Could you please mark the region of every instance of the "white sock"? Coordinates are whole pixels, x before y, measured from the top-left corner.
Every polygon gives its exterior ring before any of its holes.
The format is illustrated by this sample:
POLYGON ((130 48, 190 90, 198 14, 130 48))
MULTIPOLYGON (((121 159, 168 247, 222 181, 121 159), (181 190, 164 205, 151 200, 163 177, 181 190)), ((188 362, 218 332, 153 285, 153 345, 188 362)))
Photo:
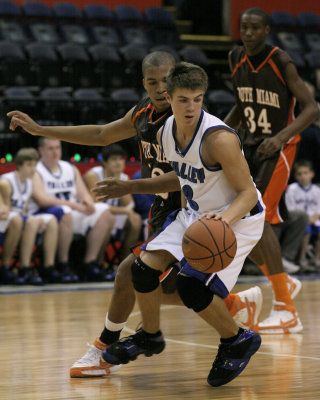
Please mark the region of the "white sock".
POLYGON ((115 323, 109 320, 108 317, 108 312, 106 315, 105 326, 109 331, 113 331, 114 332, 122 330, 125 326, 126 325, 126 321, 122 323, 115 323))

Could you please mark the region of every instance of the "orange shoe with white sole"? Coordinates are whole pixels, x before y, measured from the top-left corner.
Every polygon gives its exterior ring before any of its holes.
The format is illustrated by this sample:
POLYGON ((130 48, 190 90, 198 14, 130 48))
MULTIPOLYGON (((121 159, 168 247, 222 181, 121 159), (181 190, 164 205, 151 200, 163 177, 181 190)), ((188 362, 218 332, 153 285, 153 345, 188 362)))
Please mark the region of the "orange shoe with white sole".
POLYGON ((288 305, 282 302, 273 301, 273 306, 270 314, 268 318, 261 322, 256 325, 255 330, 261 334, 280 334, 299 333, 303 331, 303 326, 299 318, 296 308, 292 305, 288 305))
POLYGON ((102 351, 106 349, 107 345, 102 342, 99 338, 96 338, 93 345, 89 345, 90 349, 86 353, 86 354, 74 363, 70 369, 70 377, 75 378, 79 378, 102 377, 107 376, 116 371, 120 369, 120 365, 113 365, 106 362, 101 358, 102 351))
POLYGON ((257 325, 259 316, 262 308, 263 298, 261 289, 257 286, 249 289, 235 294, 235 299, 232 304, 231 308, 229 310, 233 318, 238 325, 243 328, 249 330, 254 330, 254 327, 257 325))

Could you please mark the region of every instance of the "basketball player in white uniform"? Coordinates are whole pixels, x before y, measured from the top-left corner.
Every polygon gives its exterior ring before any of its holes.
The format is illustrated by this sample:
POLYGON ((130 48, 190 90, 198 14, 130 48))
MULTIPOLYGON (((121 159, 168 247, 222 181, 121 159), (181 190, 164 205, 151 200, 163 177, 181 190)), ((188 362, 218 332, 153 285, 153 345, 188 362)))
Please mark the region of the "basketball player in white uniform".
POLYGON ((221 337, 221 345, 208 377, 208 383, 213 386, 220 386, 234 379, 245 367, 260 345, 261 339, 257 333, 238 328, 227 309, 223 300, 235 284, 245 259, 260 238, 263 230, 265 213, 260 194, 256 189, 249 172, 237 134, 220 120, 205 112, 202 108, 203 98, 208 84, 206 72, 200 67, 186 63, 178 63, 167 75, 167 95, 174 115, 168 118, 162 130, 158 135, 165 154, 175 171, 170 173, 178 175, 176 191, 180 186, 188 201, 188 207, 172 213, 167 219, 161 231, 148 243, 142 247, 143 251, 141 255, 132 265, 132 279, 142 316, 142 328, 134 335, 110 345, 102 354, 105 361, 114 364, 123 364, 135 359, 140 354, 151 355, 160 353, 165 348, 165 342, 160 329, 159 275, 169 265, 178 260, 183 265, 177 280, 177 286, 181 299, 187 307, 192 309, 209 324, 217 330, 221 337), (209 274, 202 273, 192 268, 184 258, 181 246, 184 233, 187 227, 199 218, 212 218, 225 220, 234 230, 237 240, 237 253, 232 263, 219 273, 209 274))
POLYGON ((44 267, 39 269, 44 272, 41 276, 45 279, 53 273, 57 241, 58 230, 56 218, 52 215, 48 214, 39 214, 36 216, 32 216, 27 208, 33 191, 32 182, 32 178, 35 172, 37 162, 39 158, 38 152, 32 148, 22 148, 17 153, 15 157, 16 170, 2 175, 0 183, 0 188, 3 200, 11 208, 11 214, 17 214, 22 216, 24 223, 20 246, 20 255, 21 267, 19 270, 19 275, 20 279, 16 280, 16 283, 42 283, 42 279, 38 275, 36 270, 30 268, 33 248, 37 238, 37 233, 43 233, 44 267))
POLYGON ((86 250, 83 265, 79 271, 83 280, 104 280, 104 276, 103 271, 100 271, 96 263, 96 260, 108 230, 112 230, 112 221, 109 206, 103 203, 94 203, 77 168, 71 164, 61 160, 61 144, 59 140, 39 138, 39 150, 41 158, 37 165, 36 173, 33 179, 33 183, 34 187, 33 196, 34 201, 33 206, 39 209, 45 209, 47 213, 52 213, 56 214, 57 209, 64 212, 57 217, 61 219, 58 246, 58 257, 61 270, 69 270, 68 262, 69 260, 69 251, 74 233, 86 236, 86 250))
MULTIPOLYGON (((135 205, 131 194, 128 194, 121 197, 105 200, 115 218, 115 222, 111 233, 113 237, 121 239, 123 242, 121 250, 121 254, 122 258, 130 254, 130 248, 137 243, 141 230, 141 216, 134 211, 135 205)), ((90 190, 94 188, 97 182, 103 181, 107 177, 117 178, 123 181, 129 180, 129 176, 123 172, 125 165, 125 153, 122 147, 117 144, 112 144, 102 149, 102 165, 94 167, 85 174, 84 179, 89 189, 90 190)))

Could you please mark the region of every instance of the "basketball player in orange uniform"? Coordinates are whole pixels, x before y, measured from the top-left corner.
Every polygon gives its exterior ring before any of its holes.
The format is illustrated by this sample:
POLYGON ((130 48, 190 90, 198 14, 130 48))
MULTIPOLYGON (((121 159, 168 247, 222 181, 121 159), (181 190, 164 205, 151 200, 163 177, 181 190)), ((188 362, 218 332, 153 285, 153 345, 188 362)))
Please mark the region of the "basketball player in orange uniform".
MULTIPOLYGON (((10 127, 13 131, 17 126, 21 126, 32 135, 49 137, 80 144, 104 146, 137 135, 141 150, 141 177, 147 179, 117 182, 128 193, 138 193, 146 186, 153 193, 157 193, 156 198, 151 210, 150 225, 150 235, 159 231, 167 216, 173 211, 180 207, 180 192, 168 193, 170 189, 170 184, 161 181, 172 169, 157 142, 156 134, 168 116, 172 115, 171 107, 165 96, 166 88, 166 76, 171 67, 175 64, 175 59, 169 52, 154 52, 147 55, 142 63, 143 83, 148 95, 144 98, 122 118, 105 125, 100 125, 57 127, 44 127, 39 125, 26 114, 19 111, 12 111, 7 115, 12 118, 10 127), (153 185, 148 178, 160 174, 157 188, 153 191, 153 185), (130 185, 131 191, 127 191, 126 185, 130 185)), ((90 377, 105 376, 119 368, 101 360, 101 353, 107 346, 118 340, 135 303, 135 296, 131 278, 131 265, 136 257, 132 254, 121 262, 117 270, 114 289, 103 329, 100 336, 96 339, 90 349, 78 360, 74 363, 70 370, 70 377, 90 377)), ((229 311, 238 323, 242 323, 247 328, 252 328, 260 313, 262 304, 262 295, 259 287, 255 287, 232 296, 234 300, 228 302, 229 311)), ((176 292, 163 295, 162 301, 168 304, 182 304, 176 292)), ((117 190, 120 197, 126 193, 117 190)))
POLYGON ((243 142, 245 155, 253 178, 262 195, 266 208, 266 220, 263 236, 249 256, 258 265, 271 281, 275 297, 270 316, 256 327, 260 333, 291 333, 300 332, 303 328, 292 301, 302 284, 296 279, 288 278, 283 269, 280 244, 270 225, 281 223, 285 217, 285 211, 281 200, 287 184, 296 153, 296 146, 300 139, 299 133, 319 116, 319 111, 288 54, 278 48, 266 44, 266 38, 270 30, 269 16, 260 8, 250 8, 241 15, 240 30, 243 46, 236 48, 229 53, 229 61, 236 100, 236 104, 225 119, 225 123, 236 129, 241 121, 239 132, 243 142), (300 107, 300 114, 295 120, 293 110, 296 98, 300 107), (296 288, 291 288, 292 296, 287 288, 296 284, 296 288))

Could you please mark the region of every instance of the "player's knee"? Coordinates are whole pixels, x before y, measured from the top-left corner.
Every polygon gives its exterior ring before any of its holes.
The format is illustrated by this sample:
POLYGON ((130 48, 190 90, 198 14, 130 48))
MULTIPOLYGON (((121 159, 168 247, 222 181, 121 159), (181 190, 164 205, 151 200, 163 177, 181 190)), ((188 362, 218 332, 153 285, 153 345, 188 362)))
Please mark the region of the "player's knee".
POLYGON ((207 308, 211 304, 214 294, 202 282, 197 279, 193 277, 188 277, 181 275, 178 275, 176 283, 178 292, 185 306, 192 309, 196 312, 200 312, 207 308))
POLYGON ((72 225, 72 214, 70 213, 67 213, 63 214, 60 220, 60 223, 66 225, 70 226, 71 223, 72 225))
POLYGON ((139 214, 134 212, 135 213, 130 213, 128 217, 128 221, 130 225, 134 227, 138 227, 140 226, 142 222, 141 217, 139 214))
POLYGON ((159 278, 161 272, 155 269, 151 268, 146 264, 138 257, 132 264, 131 268, 133 285, 136 291, 143 293, 148 293, 154 291, 160 285, 159 278))
POLYGON ((21 230, 23 226, 23 220, 21 216, 20 215, 17 215, 13 216, 9 223, 9 224, 8 228, 14 230, 21 231, 21 230))
POLYGON ((34 230, 38 229, 41 224, 41 219, 37 218, 33 216, 29 216, 26 221, 25 224, 26 227, 30 229, 34 229, 34 230))
POLYGON ((131 265, 135 258, 133 255, 130 255, 124 259, 120 264, 117 269, 114 286, 114 291, 128 290, 128 286, 132 288, 132 280, 131 265))

